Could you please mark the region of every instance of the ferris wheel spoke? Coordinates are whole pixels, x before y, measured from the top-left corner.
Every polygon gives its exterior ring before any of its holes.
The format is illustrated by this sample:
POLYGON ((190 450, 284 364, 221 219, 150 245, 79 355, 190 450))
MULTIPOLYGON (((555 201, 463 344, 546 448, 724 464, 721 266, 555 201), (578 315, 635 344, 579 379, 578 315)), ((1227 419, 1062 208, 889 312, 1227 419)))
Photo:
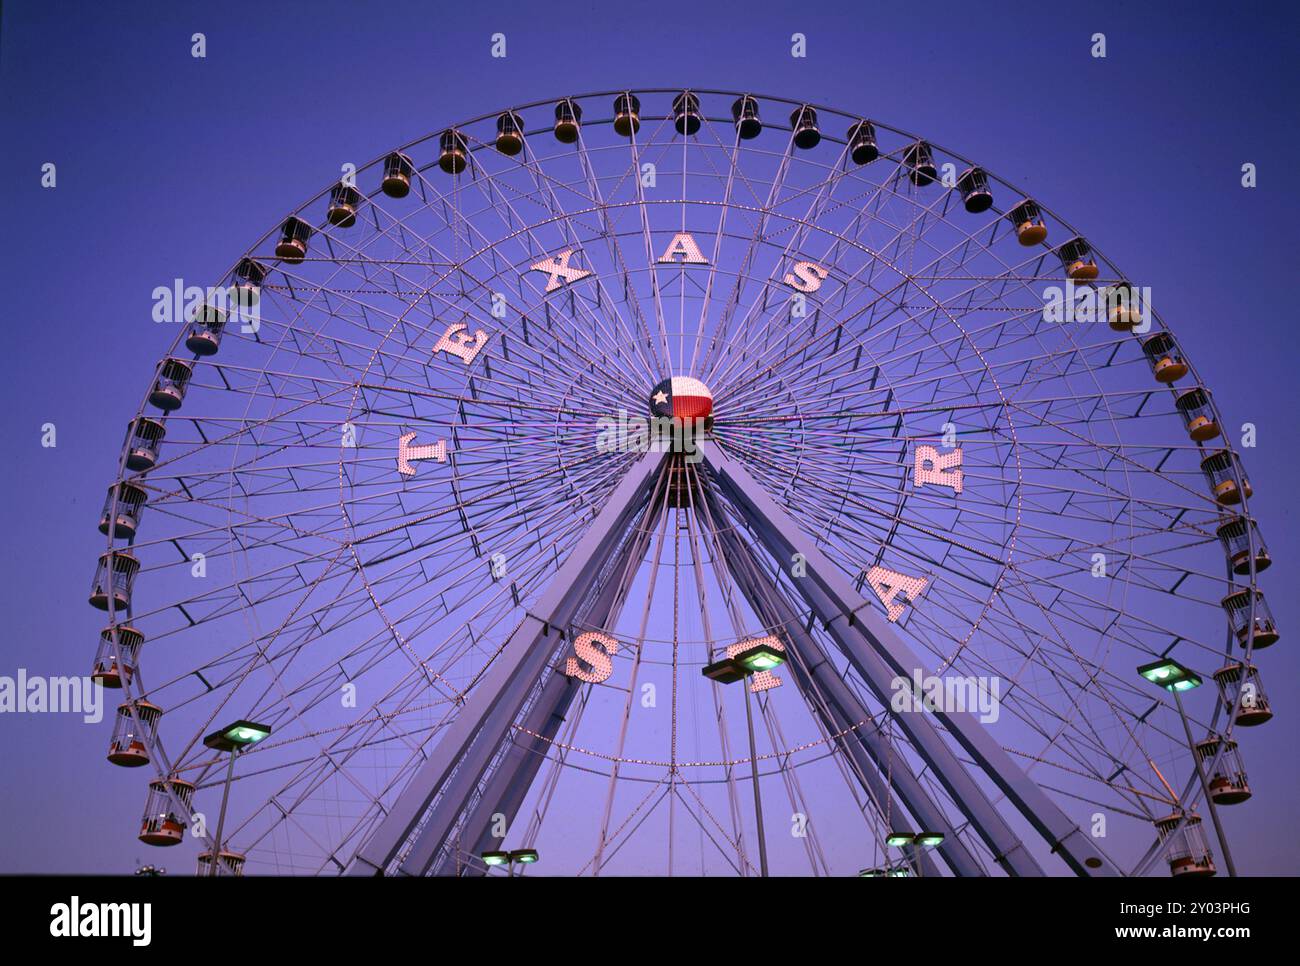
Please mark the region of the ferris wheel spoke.
MULTIPOLYGON (((810 226, 819 216, 831 200, 837 181, 847 176, 847 168, 837 165, 828 168, 826 176, 813 186, 785 199, 778 200, 779 188, 775 180, 759 224, 753 236, 746 256, 748 260, 756 249, 758 237, 769 209, 792 204, 803 196, 812 195, 812 199, 796 221, 786 225, 793 230, 783 248, 774 258, 766 280, 762 284, 764 292, 773 282, 779 273, 785 271, 786 263, 810 230, 810 226)), ((752 302, 739 323, 740 330, 749 330, 753 327, 749 324, 755 319, 757 303, 752 302)), ((727 309, 734 312, 739 303, 739 288, 728 303, 727 309)), ((702 364, 707 367, 709 360, 707 354, 702 364)), ((685 229, 685 211, 683 211, 683 232, 685 229)), ((742 276, 738 272, 737 285, 742 276)), ((788 163, 789 157, 788 152, 784 160, 788 163)), ((726 321, 724 317, 723 328, 725 332, 726 321)), ((710 286, 713 279, 711 269, 710 286)), ((710 379, 714 378, 710 369, 710 379)))
MULTIPOLYGON (((760 344, 770 341, 771 331, 770 327, 775 321, 775 315, 767 326, 751 326, 751 332, 742 343, 741 352, 742 358, 753 345, 760 344)), ((874 250, 867 249, 871 256, 864 268, 870 267, 873 271, 879 261, 878 252, 883 252, 884 248, 878 248, 874 250)), ((899 242, 906 236, 907 227, 899 229, 894 241, 899 242)), ((846 239, 839 235, 834 235, 835 240, 832 245, 844 243, 846 239)), ((798 222, 802 226, 808 226, 808 219, 803 219, 798 222)), ((834 183, 828 179, 828 183, 833 187, 834 183)), ((826 259, 824 254, 819 258, 826 259)), ((870 275, 867 282, 870 284, 870 275)), ((717 377, 711 374, 711 378, 717 377)))
MULTIPOLYGON (((604 320, 582 301, 572 300, 571 305, 582 308, 582 315, 593 325, 593 333, 605 341, 617 344, 623 341, 618 332, 628 332, 617 309, 617 304, 602 287, 598 304, 609 304, 616 328, 612 331, 604 325, 604 320)), ((528 267, 547 251, 533 229, 519 218, 522 229, 512 228, 510 234, 520 246, 525 262, 520 267, 528 267)), ((551 223, 569 234, 565 241, 579 244, 571 222, 563 218, 564 214, 552 185, 548 196, 553 203, 551 210, 551 223)), ((612 240, 615 236, 609 231, 608 214, 599 198, 598 183, 588 182, 593 196, 586 200, 598 207, 605 221, 606 235, 612 240)), ((521 289, 526 281, 534 299, 540 301, 545 297, 525 270, 519 274, 521 289)), ((634 358, 644 364, 647 375, 653 373, 641 355, 639 339, 631 338, 626 343, 635 350, 634 358)), ((623 368, 621 355, 615 354, 614 359, 628 383, 635 383, 640 374, 623 368)), ((492 245, 492 239, 466 219, 467 228, 478 235, 480 241, 486 245, 492 245)), ((503 204, 514 215, 513 204, 502 194, 503 204)), ((486 172, 486 180, 489 187, 493 185, 491 172, 486 172)), ((500 212, 501 206, 491 205, 490 210, 500 212)), ((491 250, 495 256, 496 250, 494 245, 491 250)))

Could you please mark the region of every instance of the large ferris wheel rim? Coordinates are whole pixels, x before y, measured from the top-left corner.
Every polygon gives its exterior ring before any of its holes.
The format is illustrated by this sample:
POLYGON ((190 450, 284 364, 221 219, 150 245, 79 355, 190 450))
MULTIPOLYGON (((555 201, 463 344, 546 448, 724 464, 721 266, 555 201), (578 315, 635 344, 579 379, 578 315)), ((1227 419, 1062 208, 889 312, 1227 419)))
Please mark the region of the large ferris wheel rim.
MULTIPOLYGON (((599 91, 550 99, 538 100, 505 109, 511 111, 521 111, 554 104, 563 100, 582 101, 626 93, 649 94, 676 94, 685 91, 696 94, 711 96, 716 95, 741 97, 746 96, 753 97, 763 102, 799 107, 806 106, 828 115, 853 121, 866 119, 864 115, 857 115, 820 104, 759 93, 696 88, 631 88, 618 90, 599 91)), ((880 129, 913 141, 921 140, 919 135, 872 118, 871 122, 880 129)), ((395 150, 402 151, 416 148, 436 138, 450 128, 442 128, 407 142, 395 150)), ((1076 236, 1080 234, 1076 228, 1053 210, 1034 199, 1040 210, 1076 236)), ((925 139, 933 148, 947 156, 966 163, 974 168, 976 162, 935 142, 925 139)), ((1011 190, 1016 198, 1029 198, 1027 194, 1019 191, 1009 182, 982 167, 989 180, 1011 190)), ((500 112, 489 112, 453 125, 450 129, 466 128, 499 116, 500 112)), ((336 182, 332 182, 320 192, 295 209, 295 213, 301 212, 327 195, 336 182)), ((1115 272, 1116 277, 1123 278, 1109 258, 1089 241, 1089 246, 1093 254, 1115 272)), ((241 258, 249 256, 279 229, 277 224, 260 238, 241 258)), ((391 154, 391 150, 383 153, 362 166, 358 170, 370 170, 391 154)), ((116 480, 120 482, 126 475, 126 452, 120 456, 116 480)), ((1198 375, 1190 358, 1184 353, 1184 359, 1197 385, 1204 386, 1198 375)), ((1243 490, 1240 513, 1250 520, 1247 502, 1248 496, 1243 490)), ((833 143, 846 144, 846 140, 832 133, 825 133, 822 137, 833 143)), ((171 353, 185 336, 185 330, 183 324, 172 343, 171 353)), ((137 416, 143 415, 148 404, 148 390, 137 408, 137 416)), ((1247 526, 1247 534, 1251 544, 1250 560, 1254 561, 1254 537, 1253 528, 1247 526)), ((1248 589, 1256 586, 1256 573, 1253 564, 1248 577, 1248 589)), ((658 115, 642 113, 642 118, 670 120, 673 115, 658 115)), ((107 543, 111 551, 118 541, 110 527, 107 543)), ((109 623, 115 623, 113 599, 109 594, 109 623)), ((770 124, 765 122, 764 126, 777 130, 790 130, 784 123, 770 124)), ((1214 397, 1207 391, 1210 406, 1217 417, 1219 413, 1214 397)), ((489 149, 489 144, 481 143, 470 147, 472 151, 489 149)), ((414 169, 422 173, 432 167, 432 163, 414 169)), ((589 119, 583 123, 605 123, 602 119, 589 119)), ((1231 654, 1232 641, 1231 632, 1226 646, 1231 654)), ((1227 733, 1230 733, 1233 722, 1229 713, 1227 733)), ((1230 442, 1225 439, 1226 448, 1236 454, 1230 442)), ((236 266, 232 265, 222 277, 228 277, 236 266)), ((938 307, 951 318, 951 314, 943 305, 938 307)), ((708 120, 730 121, 724 117, 712 118, 708 120)), ((578 150, 583 150, 585 145, 579 140, 578 150)), ((1159 315, 1152 310, 1153 318, 1159 319, 1159 315)), ((160 759, 155 765, 161 766, 165 763, 160 759)), ((539 132, 546 132, 549 128, 539 128, 539 132)), ((933 302, 935 296, 926 292, 933 302)), ((1249 661, 1249 650, 1244 658, 1249 661)), ((873 252, 875 257, 883 257, 873 252)), ((161 735, 157 740, 161 745, 161 735)))

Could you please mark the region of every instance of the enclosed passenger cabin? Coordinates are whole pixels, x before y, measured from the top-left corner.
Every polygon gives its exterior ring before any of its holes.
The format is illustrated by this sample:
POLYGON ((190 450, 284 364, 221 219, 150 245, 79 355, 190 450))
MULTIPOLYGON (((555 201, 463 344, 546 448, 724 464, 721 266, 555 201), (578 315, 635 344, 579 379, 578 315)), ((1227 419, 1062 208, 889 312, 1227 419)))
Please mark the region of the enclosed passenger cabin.
POLYGON ((1131 332, 1141 324, 1142 316, 1139 293, 1126 279, 1104 289, 1103 295, 1110 329, 1121 332, 1131 332))
POLYGON ((1087 242, 1081 237, 1076 236, 1059 247, 1056 252, 1065 269, 1067 278, 1073 281, 1092 281, 1098 277, 1099 271, 1087 242))
POLYGON ((1213 674, 1225 707, 1230 713, 1236 702, 1237 695, 1241 692, 1241 700, 1234 722, 1237 726, 1252 727, 1266 723, 1272 716, 1270 703, 1263 689, 1259 671, 1253 664, 1231 661, 1213 674))
POLYGON ((524 148, 524 128, 522 118, 516 113, 509 111, 497 116, 497 131, 495 145, 498 152, 504 155, 512 157, 518 155, 524 148))
POLYGON ((759 114, 759 106, 757 100, 749 95, 743 95, 732 104, 732 116, 739 139, 748 140, 756 137, 762 132, 762 125, 759 114))
POLYGON ((870 163, 879 157, 879 153, 874 126, 869 120, 862 119, 853 124, 848 130, 847 135, 850 156, 855 164, 862 165, 870 163))
POLYGON ((91 678, 106 688, 118 689, 131 682, 138 665, 139 652, 144 640, 143 634, 134 627, 123 624, 115 624, 101 630, 91 678))
POLYGON ((124 767, 140 767, 150 762, 149 751, 156 738, 158 722, 162 714, 162 709, 144 699, 136 699, 122 704, 118 707, 107 757, 109 762, 124 767))
MULTIPOLYGON (((220 876, 242 876, 246 858, 243 854, 223 849, 218 854, 218 866, 216 874, 220 876)), ((198 854, 197 865, 197 877, 205 877, 211 875, 211 851, 206 851, 198 854)))
MULTIPOLYGON (((1251 612, 1252 595, 1249 588, 1242 588, 1224 596, 1222 606, 1228 616, 1232 630, 1240 646, 1244 648, 1251 639, 1251 612)), ((1252 647, 1256 649, 1268 647, 1277 642, 1280 636, 1276 623, 1266 602, 1262 591, 1255 589, 1254 594, 1254 638, 1252 647)))
POLYGON ((150 782, 138 840, 148 845, 164 847, 180 844, 189 823, 195 786, 187 781, 174 777, 165 780, 159 779, 150 782))
POLYGON ((1224 550, 1234 574, 1247 576, 1251 571, 1251 543, 1253 537, 1254 549, 1254 567, 1256 574, 1265 570, 1271 565, 1271 559, 1265 546, 1255 521, 1241 516, 1233 516, 1218 527, 1216 532, 1224 550))
POLYGON ((246 257, 241 259, 235 270, 235 281, 231 291, 233 304, 240 309, 251 309, 260 302, 260 292, 269 270, 261 263, 251 258, 246 257))
POLYGON ((1243 491, 1246 498, 1253 496, 1253 491, 1249 481, 1241 471, 1236 455, 1230 450, 1224 449, 1213 452, 1201 461, 1201 469, 1210 487, 1215 500, 1222 506, 1235 506, 1241 502, 1243 491))
POLYGON ((188 328, 185 345, 188 350, 198 356, 211 356, 219 350, 221 340, 227 321, 227 311, 223 308, 212 304, 206 303, 197 308, 188 328))
POLYGON ((579 139, 582 111, 581 106, 572 99, 567 98, 556 103, 554 133, 557 140, 567 144, 575 143, 579 139))
POLYGON ((1210 796, 1215 804, 1230 805, 1242 803, 1252 796, 1237 742, 1231 739, 1224 740, 1220 735, 1212 735, 1206 739, 1196 744, 1196 753, 1205 771, 1210 796))
POLYGON ((193 363, 184 359, 169 357, 160 362, 152 389, 149 396, 149 402, 158 409, 169 412, 179 409, 182 405, 193 375, 193 363))
POLYGON ((993 198, 988 185, 988 178, 986 172, 976 166, 967 169, 958 176, 957 187, 962 196, 964 206, 968 213, 976 214, 985 212, 992 206, 993 198))
POLYGON ((440 136, 439 168, 446 173, 455 175, 463 172, 468 165, 469 146, 465 136, 459 131, 452 128, 443 132, 440 136))
POLYGON ((933 183, 937 176, 937 168, 933 159, 933 152, 931 146, 926 141, 915 141, 904 150, 903 163, 913 184, 919 186, 927 186, 933 183))
POLYGON ((414 170, 414 166, 410 158, 400 152, 392 152, 386 158, 384 164, 384 171, 381 183, 381 189, 385 195, 397 199, 406 197, 410 192, 414 170))
POLYGON ((361 193, 355 186, 344 181, 340 181, 331 188, 330 204, 327 211, 327 219, 332 226, 343 228, 349 228, 355 225, 358 210, 362 200, 361 193))
POLYGON ((138 529, 139 521, 147 500, 147 492, 142 488, 128 481, 109 486, 99 525, 99 531, 108 536, 112 520, 112 537, 126 539, 133 538, 138 529))
POLYGON ((821 137, 819 129, 816 110, 809 105, 803 105, 794 110, 790 117, 793 143, 798 149, 807 150, 813 148, 820 142, 821 137))
POLYGON ((111 596, 114 612, 125 612, 130 606, 133 585, 141 565, 136 557, 127 550, 113 550, 100 555, 89 599, 91 606, 108 611, 111 596))
POLYGON ((1175 400, 1175 406, 1182 418, 1187 429, 1189 437, 1196 442, 1205 442, 1221 435, 1221 429, 1215 417, 1208 393, 1203 387, 1194 387, 1179 394, 1175 400))
POLYGON ((1147 337, 1142 343, 1142 350, 1150 365, 1155 379, 1162 383, 1173 383, 1187 374, 1188 368, 1173 337, 1167 331, 1159 331, 1147 337))
POLYGON ((685 91, 675 97, 673 104, 674 125, 678 133, 687 136, 695 135, 699 131, 702 121, 699 98, 695 94, 685 91))
POLYGON ((1181 811, 1176 811, 1154 822, 1173 876, 1207 877, 1215 874, 1214 862, 1206 841, 1199 816, 1186 814, 1181 811))
POLYGON ((290 216, 282 225, 281 236, 275 248, 275 255, 283 261, 293 264, 301 263, 305 257, 313 230, 309 224, 296 216, 290 216))
POLYGON ((619 135, 625 137, 631 137, 640 130, 640 103, 638 98, 630 92, 626 92, 615 97, 613 105, 615 115, 613 125, 615 132, 619 135))
POLYGON ((129 424, 125 445, 127 451, 125 464, 127 469, 137 472, 142 472, 151 469, 157 464, 161 445, 165 436, 165 426, 161 421, 140 415, 129 424))
POLYGON ((1007 217, 1014 227, 1019 243, 1026 247, 1037 245, 1046 240, 1048 231, 1039 207, 1034 201, 1026 199, 1021 201, 1008 212, 1007 217))

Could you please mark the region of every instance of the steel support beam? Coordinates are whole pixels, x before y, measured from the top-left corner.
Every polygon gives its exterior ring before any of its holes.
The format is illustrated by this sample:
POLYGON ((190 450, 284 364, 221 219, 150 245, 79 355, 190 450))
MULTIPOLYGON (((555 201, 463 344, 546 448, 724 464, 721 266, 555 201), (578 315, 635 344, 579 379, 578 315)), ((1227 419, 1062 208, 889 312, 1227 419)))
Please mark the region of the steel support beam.
MULTIPOLYGON (((525 713, 521 734, 506 736, 507 748, 482 784, 482 789, 456 834, 459 844, 440 851, 432 865, 432 875, 453 875, 460 872, 459 851, 475 856, 490 848, 499 848, 503 842, 491 832, 496 814, 504 817, 506 829, 511 829, 530 788, 550 750, 551 745, 573 702, 583 687, 581 682, 554 671, 542 687, 541 693, 525 713)), ((621 610, 630 581, 634 578, 664 507, 662 501, 651 500, 635 531, 628 536, 609 571, 607 581, 589 607, 578 612, 584 626, 610 629, 621 610)), ((431 845, 422 834, 403 866, 414 875, 430 871, 431 845)))
MULTIPOLYGON (((981 876, 985 872, 958 836, 956 828, 911 771, 907 763, 890 748, 888 740, 877 729, 872 716, 834 668, 821 644, 805 629, 798 614, 780 590, 765 581, 759 561, 734 530, 724 525, 717 528, 726 566, 760 620, 769 627, 782 628, 794 659, 787 663, 809 704, 831 734, 843 734, 838 743, 852 760, 866 790, 878 803, 886 800, 891 789, 922 830, 942 832, 945 838, 938 851, 956 876, 981 876), (819 696, 826 702, 824 708, 815 698, 819 696)), ((927 850, 917 854, 926 876, 939 873, 927 850)), ((714 522, 722 522, 716 501, 710 500, 714 522)))
POLYGON ((628 471, 537 603, 525 616, 480 681, 469 692, 461 709, 349 865, 348 874, 369 875, 384 874, 427 814, 422 833, 444 840, 471 791, 477 784, 557 649, 559 637, 588 592, 591 579, 603 570, 635 515, 643 508, 665 458, 665 453, 650 452, 643 455, 628 471), (429 810, 438 793, 445 791, 449 807, 429 810))
MULTIPOLYGON (((938 720, 1070 868, 1079 875, 1116 874, 1115 870, 1088 837, 1013 761, 970 712, 936 711, 895 715, 899 725, 1000 862, 1011 874, 1042 874, 1041 868, 943 739, 933 719, 938 720)), ((753 528, 770 554, 782 564, 796 552, 802 554, 807 566, 806 577, 795 580, 796 587, 828 629, 864 681, 885 706, 889 706, 895 678, 909 679, 924 667, 911 649, 856 591, 846 577, 738 462, 725 456, 715 440, 704 440, 697 445, 721 492, 753 528)))
POLYGON ((486 869, 463 865, 458 857, 462 848, 468 856, 478 856, 485 850, 504 846, 502 840, 493 834, 494 815, 502 814, 508 835, 530 789, 550 751, 551 745, 565 719, 574 700, 580 694, 583 683, 559 673, 553 673, 525 718, 523 725, 527 732, 514 737, 499 764, 486 779, 480 798, 469 810, 457 840, 451 840, 451 847, 442 852, 432 870, 433 875, 453 875, 463 872, 474 874, 483 873, 486 869))

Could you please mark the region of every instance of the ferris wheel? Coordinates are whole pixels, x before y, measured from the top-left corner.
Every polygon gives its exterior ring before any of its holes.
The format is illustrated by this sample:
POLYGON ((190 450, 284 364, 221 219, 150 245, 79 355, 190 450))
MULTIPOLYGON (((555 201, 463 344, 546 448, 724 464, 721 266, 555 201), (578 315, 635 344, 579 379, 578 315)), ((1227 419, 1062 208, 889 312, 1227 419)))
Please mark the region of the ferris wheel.
POLYGON ((105 501, 91 603, 105 613, 93 675, 122 694, 107 758, 146 773, 141 841, 198 846, 200 873, 571 874, 1211 874, 1228 862, 1215 811, 1251 797, 1239 729, 1271 717, 1255 653, 1279 638, 1256 578, 1270 560, 1247 504, 1251 491, 1214 400, 1144 289, 1044 205, 952 151, 863 116, 782 98, 720 91, 641 90, 542 100, 456 124, 350 170, 252 245, 187 318, 142 396, 105 501))

